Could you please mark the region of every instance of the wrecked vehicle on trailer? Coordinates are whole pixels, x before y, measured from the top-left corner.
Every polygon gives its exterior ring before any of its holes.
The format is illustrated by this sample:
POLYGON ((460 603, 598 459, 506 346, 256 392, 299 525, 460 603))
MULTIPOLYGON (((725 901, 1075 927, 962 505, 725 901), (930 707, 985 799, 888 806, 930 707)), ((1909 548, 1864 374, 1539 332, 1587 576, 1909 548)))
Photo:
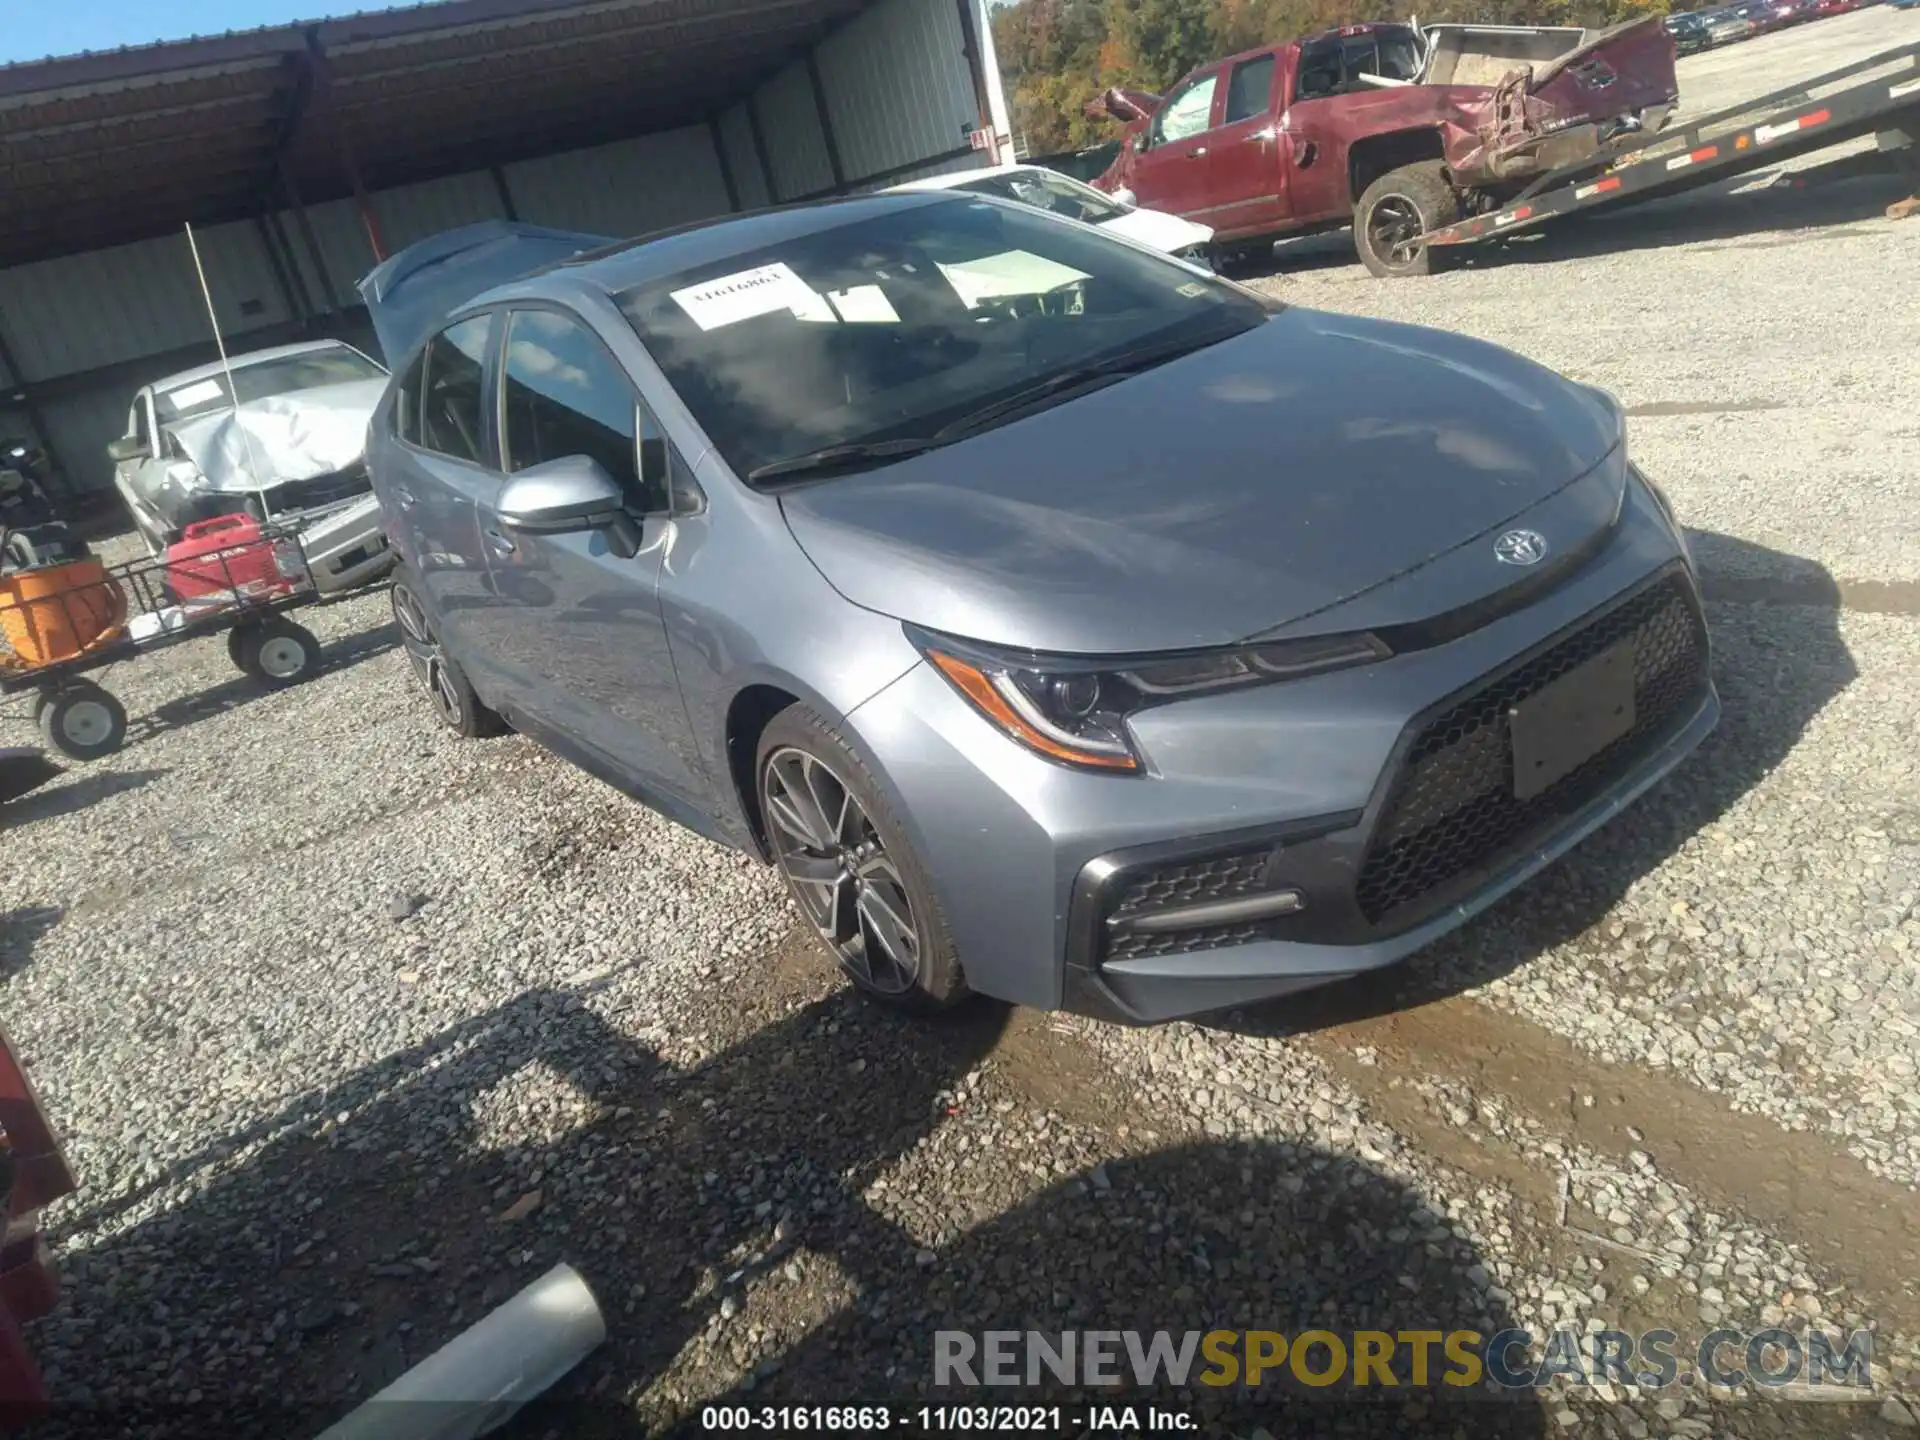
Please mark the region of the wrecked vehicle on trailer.
POLYGON ((1283 235, 1354 224, 1357 251, 1375 275, 1426 273, 1428 253, 1408 240, 1498 204, 1535 176, 1591 155, 1622 133, 1659 130, 1678 99, 1674 43, 1657 16, 1598 32, 1533 27, 1358 25, 1200 65, 1163 96, 1114 88, 1087 107, 1127 124, 1126 140, 1097 188, 1214 227, 1221 260, 1231 261, 1283 235))
POLYGON ((117 487, 150 554, 161 555, 194 524, 234 513, 282 521, 297 528, 316 587, 323 592, 347 589, 377 577, 393 564, 364 462, 366 425, 388 381, 384 368, 351 346, 333 340, 259 350, 174 375, 141 389, 130 408, 127 433, 108 447, 117 487))

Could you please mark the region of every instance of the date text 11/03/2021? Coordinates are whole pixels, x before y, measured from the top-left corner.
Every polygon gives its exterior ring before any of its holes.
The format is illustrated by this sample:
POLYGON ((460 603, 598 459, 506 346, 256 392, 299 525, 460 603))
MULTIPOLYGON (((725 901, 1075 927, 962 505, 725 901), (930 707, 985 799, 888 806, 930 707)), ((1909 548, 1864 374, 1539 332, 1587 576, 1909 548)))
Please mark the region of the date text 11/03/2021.
POLYGON ((1184 1411, 1144 1405, 1035 1406, 972 1404, 928 1406, 849 1405, 703 1406, 699 1428, 708 1433, 878 1433, 897 1429, 912 1434, 964 1433, 1049 1435, 1095 1431, 1122 1434, 1195 1431, 1199 1421, 1184 1411))

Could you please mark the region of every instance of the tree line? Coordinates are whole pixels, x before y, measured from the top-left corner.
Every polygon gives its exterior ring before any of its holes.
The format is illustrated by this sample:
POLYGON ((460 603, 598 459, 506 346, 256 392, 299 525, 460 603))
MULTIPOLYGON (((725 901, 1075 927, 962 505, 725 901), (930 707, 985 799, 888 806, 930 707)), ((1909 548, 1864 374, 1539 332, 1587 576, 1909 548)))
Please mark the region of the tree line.
POLYGON ((993 30, 1016 138, 1032 155, 1050 154, 1097 145, 1118 135, 1114 121, 1086 117, 1082 107, 1107 86, 1123 85, 1159 92, 1201 61, 1358 22, 1403 21, 1602 26, 1669 10, 1667 0, 1379 0, 1371 5, 1358 0, 1017 0, 994 11, 993 30))

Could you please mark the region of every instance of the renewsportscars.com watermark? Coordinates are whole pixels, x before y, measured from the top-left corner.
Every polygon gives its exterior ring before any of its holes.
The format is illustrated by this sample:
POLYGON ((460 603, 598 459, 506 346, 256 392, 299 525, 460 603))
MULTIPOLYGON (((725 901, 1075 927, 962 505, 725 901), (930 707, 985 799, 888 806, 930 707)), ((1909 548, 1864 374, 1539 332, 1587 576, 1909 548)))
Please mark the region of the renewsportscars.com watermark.
POLYGON ((1839 1387, 1872 1392, 1872 1332, 1861 1330, 1842 1336, 1815 1329, 1801 1334, 1774 1327, 1755 1332, 1716 1328, 1689 1347, 1672 1330, 1557 1330, 1540 1337, 1520 1328, 1487 1333, 1471 1330, 1327 1331, 1212 1330, 1208 1331, 938 1331, 933 1338, 933 1380, 935 1387, 1101 1386, 1251 1388, 1269 1384, 1326 1389, 1448 1388, 1540 1389, 1557 1383, 1582 1387, 1604 1383, 1652 1390, 1676 1384, 1730 1388, 1839 1387))

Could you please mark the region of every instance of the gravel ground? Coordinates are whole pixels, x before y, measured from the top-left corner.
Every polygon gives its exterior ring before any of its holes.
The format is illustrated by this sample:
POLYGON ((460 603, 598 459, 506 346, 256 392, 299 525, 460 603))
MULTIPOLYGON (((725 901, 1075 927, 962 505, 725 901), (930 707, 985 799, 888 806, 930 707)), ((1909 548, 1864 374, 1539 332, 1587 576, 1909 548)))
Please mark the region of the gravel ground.
MULTIPOLYGON (((526 1436, 671 1428, 713 1397, 827 1402, 926 1393, 934 1328, 1535 1327, 1874 1326, 1878 1393, 1863 1405, 1793 1405, 1705 1390, 1555 1392, 1504 1405, 1208 1406, 1233 1432, 1668 1435, 1912 1435, 1920 1390, 1920 1120, 1912 1095, 1920 1045, 1920 786, 1913 698, 1920 690, 1920 223, 1878 220, 1885 186, 1704 196, 1539 240, 1428 283, 1366 281, 1336 239, 1283 248, 1268 287, 1296 302, 1419 320, 1485 335, 1623 396, 1639 461, 1673 493, 1709 578, 1726 722, 1686 772, 1521 895, 1391 977, 1275 1009, 1140 1032, 983 1006, 943 1026, 904 1023, 854 999, 800 935, 770 874, 637 808, 518 737, 463 745, 432 728, 376 594, 310 612, 334 663, 307 687, 265 696, 234 676, 218 641, 192 643, 105 677, 137 719, 131 746, 6 809, 10 862, 0 880, 0 1006, 85 1185, 47 1217, 69 1290, 31 1337, 68 1409, 47 1432, 309 1435, 560 1258, 581 1268, 608 1311, 610 1343, 562 1389, 583 1408, 531 1417, 526 1436)), ((15 704, 0 743, 30 739, 15 704)))

